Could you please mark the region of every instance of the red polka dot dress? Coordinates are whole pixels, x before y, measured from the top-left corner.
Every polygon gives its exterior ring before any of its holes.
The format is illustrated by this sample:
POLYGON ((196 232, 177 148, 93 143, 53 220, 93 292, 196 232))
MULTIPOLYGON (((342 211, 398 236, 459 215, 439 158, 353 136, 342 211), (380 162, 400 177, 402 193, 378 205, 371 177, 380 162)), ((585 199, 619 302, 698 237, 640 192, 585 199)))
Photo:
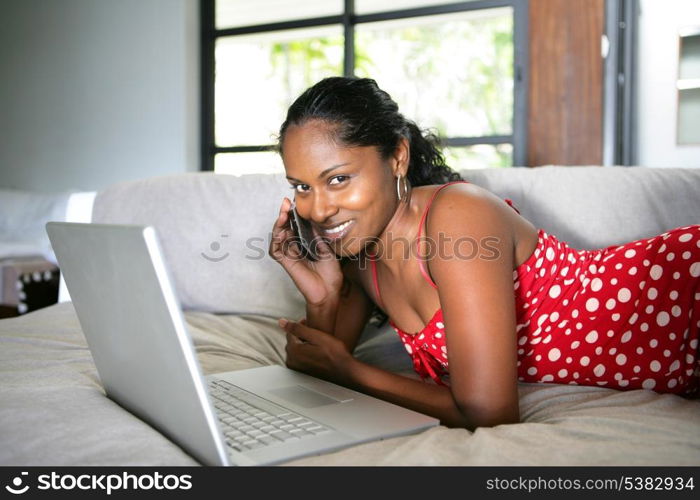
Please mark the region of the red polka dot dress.
MULTIPOLYGON (((700 225, 674 229, 657 236, 599 250, 575 250, 540 228, 537 246, 532 255, 513 272, 515 302, 518 379, 523 382, 593 385, 623 390, 642 389, 688 395, 698 394, 700 384, 700 361, 698 345, 700 334, 700 225)), ((403 332, 390 320, 391 325, 401 338, 418 374, 442 385, 450 367, 445 339, 446 332, 440 308, 423 329, 416 333, 403 332)), ((375 264, 371 261, 375 290, 381 302, 375 264)), ((430 205, 441 186, 433 195, 424 212, 418 238, 430 205)), ((437 288, 422 265, 421 271, 428 282, 437 288)))
POLYGON ((700 225, 675 229, 651 238, 594 251, 576 250, 540 229, 537 249, 514 273, 516 305, 519 380, 527 382, 549 382, 604 386, 620 389, 651 389, 661 392, 692 394, 697 391, 699 374, 698 341, 700 329, 700 225))

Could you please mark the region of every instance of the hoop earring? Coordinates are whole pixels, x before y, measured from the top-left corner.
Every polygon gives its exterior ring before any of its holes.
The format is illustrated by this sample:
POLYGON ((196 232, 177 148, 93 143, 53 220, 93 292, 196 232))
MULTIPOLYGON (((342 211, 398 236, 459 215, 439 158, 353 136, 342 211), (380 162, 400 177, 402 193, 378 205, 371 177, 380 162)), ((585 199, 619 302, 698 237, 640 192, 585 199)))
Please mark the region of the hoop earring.
POLYGON ((403 177, 400 173, 397 178, 396 188, 397 190, 397 197, 399 202, 404 202, 408 201, 409 188, 408 179, 403 177), (403 185, 403 194, 400 188, 402 178, 404 180, 403 185))

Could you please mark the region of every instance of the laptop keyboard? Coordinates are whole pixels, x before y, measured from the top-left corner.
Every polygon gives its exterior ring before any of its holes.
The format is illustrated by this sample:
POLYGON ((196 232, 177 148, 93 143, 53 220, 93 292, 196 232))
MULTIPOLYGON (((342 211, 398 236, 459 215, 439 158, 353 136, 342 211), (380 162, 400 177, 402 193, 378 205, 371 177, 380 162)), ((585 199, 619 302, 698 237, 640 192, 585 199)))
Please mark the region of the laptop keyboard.
POLYGON ((300 440, 316 436, 331 431, 328 427, 250 393, 234 385, 223 380, 209 380, 209 390, 228 446, 239 452, 256 449, 271 445, 300 440))

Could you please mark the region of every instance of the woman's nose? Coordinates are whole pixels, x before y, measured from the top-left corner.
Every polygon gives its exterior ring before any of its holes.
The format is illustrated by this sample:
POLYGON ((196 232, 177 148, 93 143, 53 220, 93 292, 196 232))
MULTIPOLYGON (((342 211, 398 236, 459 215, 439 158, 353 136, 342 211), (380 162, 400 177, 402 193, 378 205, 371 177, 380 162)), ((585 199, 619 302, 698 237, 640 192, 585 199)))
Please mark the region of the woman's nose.
POLYGON ((312 221, 321 225, 337 212, 337 208, 331 198, 323 194, 316 194, 313 198, 310 216, 312 221))

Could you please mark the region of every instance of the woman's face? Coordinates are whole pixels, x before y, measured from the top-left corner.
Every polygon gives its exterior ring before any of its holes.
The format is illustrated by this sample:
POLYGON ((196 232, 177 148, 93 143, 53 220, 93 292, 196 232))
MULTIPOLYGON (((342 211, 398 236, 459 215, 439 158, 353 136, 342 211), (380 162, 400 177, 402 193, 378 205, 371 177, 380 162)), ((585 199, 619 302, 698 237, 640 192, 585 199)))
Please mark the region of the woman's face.
POLYGON ((395 212, 397 205, 397 197, 395 189, 395 175, 396 162, 394 157, 383 161, 376 147, 344 147, 335 143, 333 139, 333 126, 323 121, 313 120, 301 125, 294 125, 288 128, 284 137, 282 157, 287 177, 294 191, 297 210, 300 216, 312 222, 316 233, 329 242, 336 255, 343 257, 356 255, 371 241, 381 234, 395 212))

